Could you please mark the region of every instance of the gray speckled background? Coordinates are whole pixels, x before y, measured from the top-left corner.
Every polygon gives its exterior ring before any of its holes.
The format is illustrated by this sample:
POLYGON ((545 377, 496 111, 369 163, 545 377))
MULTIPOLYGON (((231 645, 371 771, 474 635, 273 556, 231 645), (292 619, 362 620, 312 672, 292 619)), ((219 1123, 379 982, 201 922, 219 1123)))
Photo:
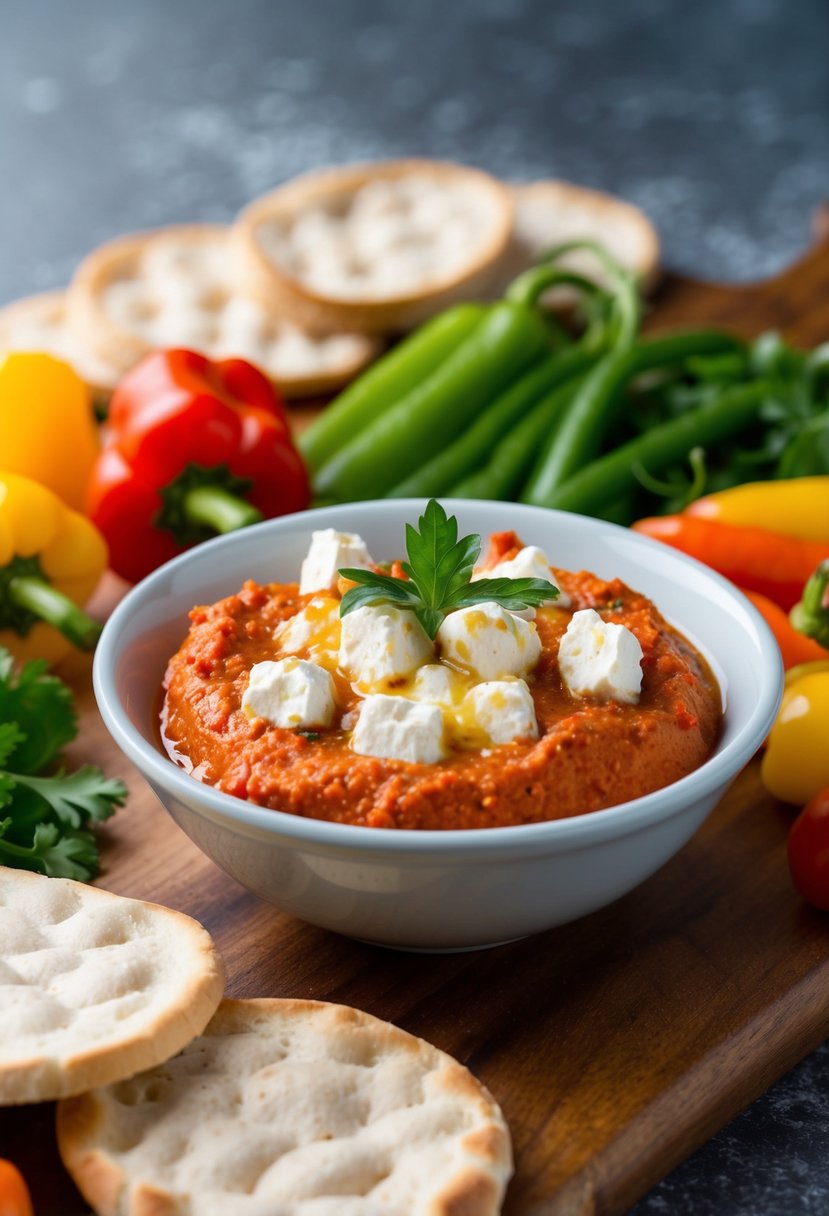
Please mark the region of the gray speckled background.
MULTIPOLYGON (((829 4, 821 0, 463 0, 142 0, 4 0, 0 64, 0 233, 0 301, 65 283, 79 258, 95 244, 123 231, 170 222, 231 218, 245 201, 297 172, 328 162, 406 154, 454 157, 514 178, 559 176, 620 193, 647 209, 661 232, 668 264, 707 277, 741 279, 765 276, 791 260, 808 242, 810 212, 829 192, 829 4)), ((825 1216, 829 1209, 829 1049, 824 1046, 634 1207, 635 1216, 825 1216)))

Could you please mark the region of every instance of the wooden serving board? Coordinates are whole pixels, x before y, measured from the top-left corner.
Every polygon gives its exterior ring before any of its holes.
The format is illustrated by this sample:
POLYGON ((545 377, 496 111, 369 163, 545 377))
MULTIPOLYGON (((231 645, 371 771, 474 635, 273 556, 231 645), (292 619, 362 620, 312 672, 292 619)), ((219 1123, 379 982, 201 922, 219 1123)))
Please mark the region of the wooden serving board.
MULTIPOLYGON (((488 1086, 502 1105, 514 1138, 516 1172, 504 1208, 506 1216, 611 1216, 625 1211, 635 1200, 829 1034, 829 917, 803 906, 789 883, 784 844, 792 814, 763 793, 756 761, 747 767, 701 831, 654 877, 611 907, 543 935, 489 951, 437 956, 403 954, 359 944, 289 918, 248 894, 203 856, 167 815, 109 738, 95 709, 86 661, 74 660, 69 677, 79 695, 82 729, 72 754, 128 779, 130 802, 101 833, 104 867, 99 883, 117 892, 168 904, 200 919, 224 952, 231 995, 306 997, 348 1003, 396 1023, 460 1058, 488 1086)), ((719 322, 750 336, 772 326, 808 347, 829 337, 829 243, 823 242, 801 263, 769 284, 735 289, 666 278, 648 328, 719 322)), ((85 1209, 56 1156, 51 1105, 0 1111, 0 1154, 18 1162, 31 1181, 38 1216, 78 1216, 85 1209)))

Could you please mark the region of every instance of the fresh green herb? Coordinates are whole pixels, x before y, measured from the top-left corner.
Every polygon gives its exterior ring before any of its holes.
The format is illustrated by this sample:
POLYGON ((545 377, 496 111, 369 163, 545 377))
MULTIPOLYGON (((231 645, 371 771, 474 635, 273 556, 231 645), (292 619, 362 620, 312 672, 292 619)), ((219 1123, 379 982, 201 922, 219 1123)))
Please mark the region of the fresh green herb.
POLYGON ((317 741, 320 737, 320 733, 310 730, 299 730, 295 733, 310 741, 317 741))
POLYGON ((361 606, 389 603, 411 610, 415 614, 430 638, 434 638, 445 615, 452 610, 484 602, 494 602, 511 611, 518 611, 552 601, 559 596, 558 589, 548 580, 532 578, 511 579, 507 578, 470 580, 481 549, 481 536, 471 535, 458 539, 457 518, 448 515, 436 500, 430 499, 416 527, 406 524, 407 561, 401 565, 408 579, 398 579, 362 569, 342 569, 339 574, 359 585, 348 590, 342 600, 340 610, 341 617, 361 606))
POLYGON ((52 768, 62 747, 74 738, 78 728, 70 691, 60 679, 47 673, 45 662, 29 662, 16 674, 11 655, 0 647, 0 864, 37 871, 50 876, 86 880, 99 871, 98 849, 89 824, 107 819, 126 800, 127 790, 119 780, 107 779, 99 769, 87 764, 68 775, 62 767, 51 773, 42 770, 52 768))

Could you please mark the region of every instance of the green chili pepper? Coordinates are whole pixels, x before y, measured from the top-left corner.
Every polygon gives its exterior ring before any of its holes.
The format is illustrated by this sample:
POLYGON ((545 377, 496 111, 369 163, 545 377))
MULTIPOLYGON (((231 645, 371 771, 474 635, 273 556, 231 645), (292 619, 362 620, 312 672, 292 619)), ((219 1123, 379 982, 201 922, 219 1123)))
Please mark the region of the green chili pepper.
POLYGON ((330 404, 313 424, 298 437, 297 444, 309 468, 313 472, 384 412, 445 360, 468 337, 484 315, 484 305, 466 303, 454 306, 425 323, 359 377, 330 404))
POLYGON ((755 418, 761 405, 773 394, 773 389, 764 380, 730 387, 714 399, 648 431, 583 468, 550 494, 541 505, 584 514, 601 513, 638 485, 637 470, 644 467, 652 476, 659 474, 687 456, 691 449, 716 443, 739 431, 755 418))
POLYGON ((456 498, 485 499, 508 501, 514 497, 521 487, 536 459, 540 446, 555 427, 581 382, 579 376, 573 376, 544 395, 517 425, 496 445, 484 467, 464 478, 450 489, 449 496, 456 498))
POLYGON ((548 336, 541 317, 532 310, 503 302, 492 306, 470 336, 440 365, 334 455, 318 471, 314 482, 316 495, 346 501, 380 497, 430 457, 436 448, 452 441, 496 394, 548 351, 548 336))
POLYGON ((618 406, 628 382, 644 372, 682 362, 690 357, 740 348, 740 340, 718 331, 698 331, 629 344, 630 332, 628 327, 621 338, 622 345, 609 352, 586 378, 569 405, 561 423, 551 435, 521 496, 522 501, 539 505, 548 505, 556 492, 594 460, 611 425, 615 420, 618 406))
MULTIPOLYGON (((574 345, 551 356, 522 376, 520 380, 495 400, 462 434, 425 464, 388 492, 388 497, 433 497, 447 494, 452 486, 478 468, 483 460, 491 455, 501 439, 511 433, 517 420, 524 418, 529 410, 558 386, 571 380, 594 361, 595 356, 581 346, 574 345)), ((494 497, 487 493, 482 497, 494 497)))

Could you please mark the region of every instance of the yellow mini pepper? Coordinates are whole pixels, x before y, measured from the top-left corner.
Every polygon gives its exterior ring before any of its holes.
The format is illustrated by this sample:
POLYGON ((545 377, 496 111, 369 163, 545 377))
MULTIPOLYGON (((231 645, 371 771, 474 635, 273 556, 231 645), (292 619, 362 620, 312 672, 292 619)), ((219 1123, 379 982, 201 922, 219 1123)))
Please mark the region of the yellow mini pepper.
POLYGON ((47 354, 28 352, 14 352, 0 356, 0 461, 4 470, 29 477, 53 490, 65 503, 77 510, 84 510, 87 484, 100 447, 88 389, 70 365, 47 354))
POLYGON ((829 541, 829 476, 812 476, 785 480, 747 483, 699 498, 686 509, 688 514, 742 526, 756 527, 806 540, 829 541))
POLYGON ((83 649, 93 649, 102 628, 82 611, 80 606, 89 598, 107 564, 107 549, 102 536, 88 519, 68 507, 54 492, 28 478, 7 472, 0 473, 0 643, 21 661, 39 658, 55 663, 75 645, 83 649))
POLYGON ((829 659, 801 665, 788 672, 781 707, 769 736, 761 768, 763 782, 771 794, 782 801, 802 805, 823 789, 829 787, 829 659))

